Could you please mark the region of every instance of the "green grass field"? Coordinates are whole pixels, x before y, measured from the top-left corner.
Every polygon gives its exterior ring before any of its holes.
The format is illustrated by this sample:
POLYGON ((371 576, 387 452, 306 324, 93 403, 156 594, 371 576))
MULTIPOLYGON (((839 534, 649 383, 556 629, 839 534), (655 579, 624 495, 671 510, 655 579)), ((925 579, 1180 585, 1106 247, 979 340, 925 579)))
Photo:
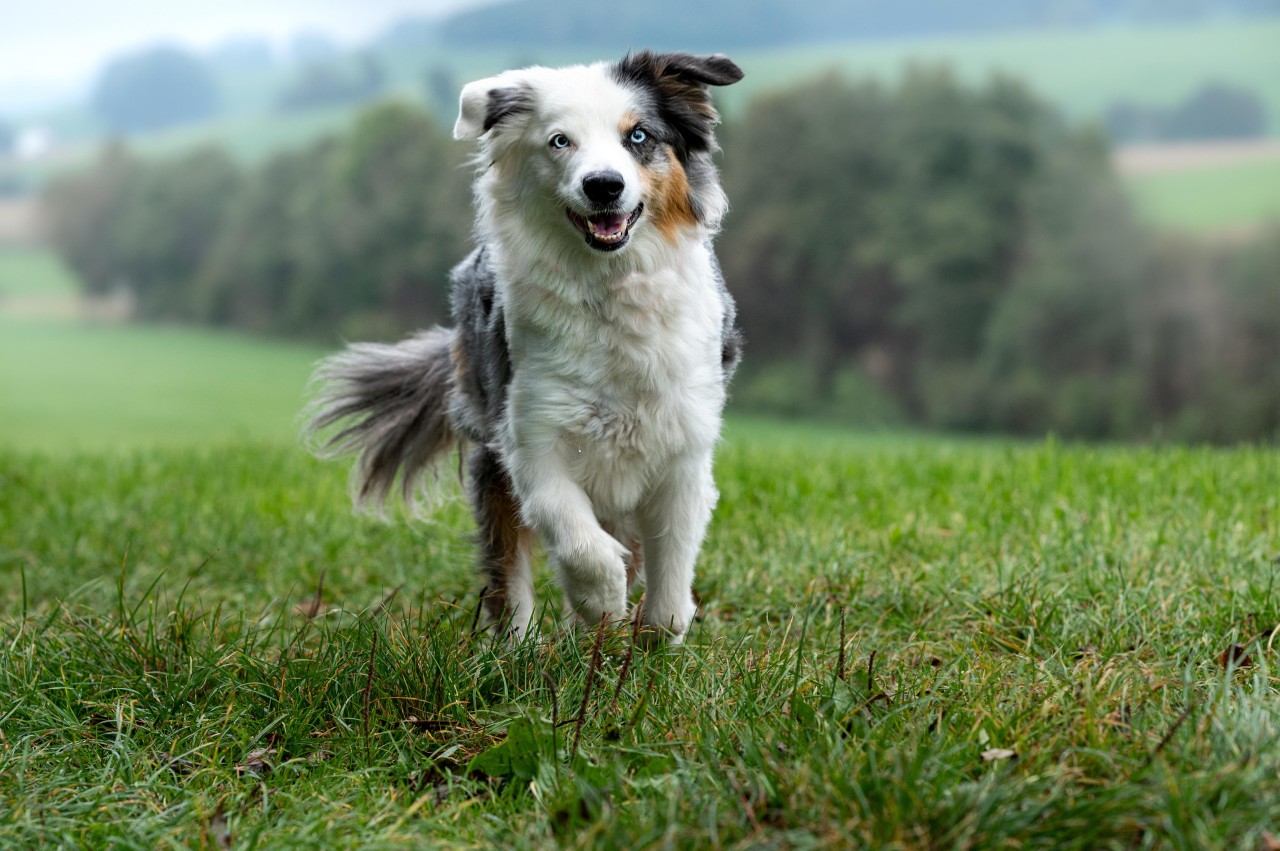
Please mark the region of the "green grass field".
POLYGON ((77 323, 59 320, 33 321, 0 319, 0 447, 57 450, 130 448, 157 445, 203 445, 243 440, 289 440, 296 432, 296 421, 312 365, 323 352, 314 348, 182 328, 77 323))
POLYGON ((685 648, 634 653, 626 629, 608 630, 593 663, 594 637, 560 625, 547 569, 538 574, 547 611, 540 638, 512 650, 471 629, 476 598, 465 514, 456 500, 415 528, 351 516, 344 492, 345 471, 280 444, 81 455, 0 454, 0 832, 3 847, 541 847, 1256 848, 1280 826, 1277 682, 1271 630, 1280 620, 1277 582, 1280 457, 1274 450, 1127 449, 859 436, 813 428, 740 422, 731 428, 717 468, 723 497, 699 566, 700 617, 685 648))
POLYGON ((1126 179, 1138 208, 1145 218, 1158 226, 1188 230, 1211 231, 1254 225, 1267 220, 1280 219, 1280 159, 1268 160, 1130 177, 1126 179))
POLYGON ((44 248, 0 247, 0 309, 4 299, 37 296, 45 298, 54 298, 74 295, 78 290, 78 284, 74 275, 53 253, 44 248))

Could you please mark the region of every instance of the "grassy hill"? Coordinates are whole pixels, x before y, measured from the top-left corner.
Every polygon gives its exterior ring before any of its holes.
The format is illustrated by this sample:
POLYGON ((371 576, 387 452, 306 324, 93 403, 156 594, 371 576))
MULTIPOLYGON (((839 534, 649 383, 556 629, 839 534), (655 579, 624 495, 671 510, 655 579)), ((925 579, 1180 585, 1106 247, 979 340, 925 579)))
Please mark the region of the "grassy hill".
POLYGON ((1280 135, 1280 60, 1280 19, 1265 22, 1070 31, 1047 31, 864 43, 837 43, 757 52, 742 56, 748 75, 745 86, 725 90, 731 105, 739 106, 760 90, 779 87, 834 67, 849 75, 894 76, 909 61, 948 62, 963 78, 980 81, 997 72, 1016 76, 1076 120, 1096 119, 1111 102, 1121 99, 1168 107, 1210 80, 1236 84, 1256 92, 1267 104, 1272 135, 1280 135))
MULTIPOLYGON (((1153 105, 1172 105, 1211 79, 1236 84, 1257 92, 1267 102, 1273 134, 1280 135, 1280 57, 1274 47, 1280 40, 1280 18, 1241 22, 1079 30, 1043 30, 967 36, 842 42, 736 51, 734 57, 748 73, 744 82, 723 92, 728 111, 739 109, 755 95, 834 69, 853 75, 897 76, 907 62, 947 62, 966 78, 980 81, 996 71, 1020 77, 1076 119, 1096 118, 1109 103, 1123 98, 1153 105)), ((273 115, 270 105, 288 75, 277 68, 255 75, 225 74, 222 84, 226 114, 214 122, 157 134, 140 141, 143 148, 161 150, 202 141, 218 141, 251 158, 330 130, 358 107, 340 107, 310 115, 273 115)), ((382 57, 391 90, 401 96, 425 98, 424 80, 431 71, 453 79, 456 84, 531 62, 554 64, 615 58, 593 50, 515 51, 506 48, 460 49, 443 45, 432 51, 388 49, 382 57)), ((93 134, 93 124, 79 108, 48 117, 71 140, 93 134)), ((453 122, 451 102, 442 121, 453 122)))

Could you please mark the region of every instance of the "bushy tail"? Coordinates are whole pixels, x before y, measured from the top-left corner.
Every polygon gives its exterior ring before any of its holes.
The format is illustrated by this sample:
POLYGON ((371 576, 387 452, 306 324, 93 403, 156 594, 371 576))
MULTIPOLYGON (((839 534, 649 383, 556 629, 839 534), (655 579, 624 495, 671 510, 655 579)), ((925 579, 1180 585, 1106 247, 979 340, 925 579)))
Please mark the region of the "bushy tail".
POLYGON ((320 362, 313 377, 313 384, 319 388, 306 413, 305 437, 313 454, 330 458, 358 453, 351 486, 357 508, 371 508, 381 514, 396 490, 410 508, 416 510, 425 491, 426 477, 435 462, 458 442, 446 414, 453 385, 454 369, 450 354, 455 336, 453 329, 434 328, 393 345, 367 343, 350 345, 347 349, 320 362), (332 426, 340 428, 329 435, 332 426))

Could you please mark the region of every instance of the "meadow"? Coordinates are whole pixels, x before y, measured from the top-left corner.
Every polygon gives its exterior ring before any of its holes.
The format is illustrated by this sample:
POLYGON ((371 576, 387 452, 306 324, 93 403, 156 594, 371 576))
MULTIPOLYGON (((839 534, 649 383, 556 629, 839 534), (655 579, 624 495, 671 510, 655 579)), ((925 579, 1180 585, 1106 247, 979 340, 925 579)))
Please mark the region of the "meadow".
POLYGON ((1210 232, 1246 228, 1268 220, 1280 219, 1280 158, 1232 164, 1223 164, 1128 177, 1125 181, 1131 192, 1136 207, 1146 220, 1159 227, 1178 230, 1210 232))
POLYGON ((542 632, 515 649, 474 628, 476 595, 465 510, 449 498, 428 521, 388 525, 349 513, 342 465, 320 464, 284 443, 106 453, 0 452, 0 844, 9 847, 494 847, 829 847, 1256 848, 1280 828, 1275 657, 1280 456, 1272 449, 1107 448, 850 434, 816 427, 742 421, 732 423, 717 469, 723 494, 697 576, 700 615, 684 648, 633 652, 628 627, 578 630, 562 622, 548 570, 539 572, 542 632))
POLYGON ((0 847, 514 847, 1264 847, 1280 829, 1274 628, 1280 621, 1280 452, 1273 448, 1103 447, 845 431, 834 427, 731 418, 717 467, 722 498, 698 570, 699 617, 684 648, 634 651, 626 624, 598 631, 564 623, 548 569, 538 569, 541 632, 514 649, 477 628, 471 527, 450 467, 442 472, 440 507, 424 520, 388 524, 350 512, 344 465, 311 460, 293 439, 296 413, 315 350, 179 329, 8 320, 0 333, 0 847))

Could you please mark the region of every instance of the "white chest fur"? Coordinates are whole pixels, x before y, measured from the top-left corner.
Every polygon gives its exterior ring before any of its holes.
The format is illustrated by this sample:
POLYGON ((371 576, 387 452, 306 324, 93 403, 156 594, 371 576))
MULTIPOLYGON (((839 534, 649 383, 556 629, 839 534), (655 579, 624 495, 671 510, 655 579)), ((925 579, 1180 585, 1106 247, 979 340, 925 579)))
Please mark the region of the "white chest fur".
POLYGON ((723 311, 707 248, 691 239, 670 254, 673 262, 655 268, 605 276, 566 276, 563 270, 537 264, 514 273, 502 294, 515 373, 509 388, 505 446, 507 456, 552 455, 591 498, 600 516, 624 514, 634 509, 657 472, 680 456, 709 452, 717 438, 724 395, 720 371, 720 339, 723 311))

